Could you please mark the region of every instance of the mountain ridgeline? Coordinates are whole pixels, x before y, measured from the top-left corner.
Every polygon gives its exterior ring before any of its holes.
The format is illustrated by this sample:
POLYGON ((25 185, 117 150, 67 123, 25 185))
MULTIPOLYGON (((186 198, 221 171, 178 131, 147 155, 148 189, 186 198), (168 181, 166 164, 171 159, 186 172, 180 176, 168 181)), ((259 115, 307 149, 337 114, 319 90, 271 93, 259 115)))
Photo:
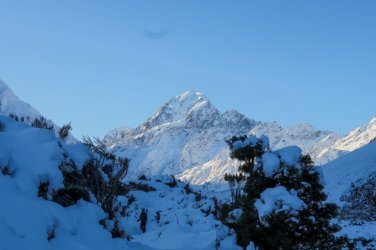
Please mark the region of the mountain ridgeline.
POLYGON ((141 125, 134 129, 127 128, 123 129, 116 129, 108 133, 104 138, 106 145, 118 154, 126 156, 132 159, 130 166, 130 175, 142 175, 169 174, 178 175, 181 179, 198 184, 222 182, 224 174, 236 172, 234 161, 229 159, 229 151, 225 141, 234 135, 254 135, 258 136, 265 135, 269 137, 271 149, 276 150, 291 145, 296 145, 302 148, 304 154, 310 154, 316 165, 322 165, 370 142, 376 135, 376 119, 372 120, 370 124, 357 129, 345 137, 335 132, 323 130, 318 130, 312 125, 304 123, 283 127, 276 122, 261 122, 248 118, 234 109, 222 113, 212 105, 202 92, 188 91, 173 98, 162 106, 154 115, 141 125))

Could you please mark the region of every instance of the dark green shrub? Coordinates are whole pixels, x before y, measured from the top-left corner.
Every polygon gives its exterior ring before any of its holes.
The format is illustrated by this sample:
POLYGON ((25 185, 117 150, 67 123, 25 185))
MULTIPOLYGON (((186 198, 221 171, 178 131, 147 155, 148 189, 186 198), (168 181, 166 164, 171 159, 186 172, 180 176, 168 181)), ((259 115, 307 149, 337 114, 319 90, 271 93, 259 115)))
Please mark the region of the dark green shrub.
MULTIPOLYGON (((218 217, 228 226, 234 229, 237 234, 237 243, 245 249, 252 241, 258 249, 339 249, 344 246, 345 242, 344 238, 337 238, 334 234, 340 230, 338 225, 331 223, 331 219, 337 216, 338 208, 335 204, 325 203, 326 197, 320 182, 320 176, 313 165, 311 158, 307 155, 300 156, 300 161, 290 166, 281 160, 277 169, 273 170, 273 174, 266 176, 264 171, 262 158, 263 154, 270 151, 267 138, 263 137, 259 138, 243 136, 231 138, 228 142, 231 152, 231 157, 241 162, 238 175, 227 175, 226 179, 233 188, 232 193, 233 199, 230 204, 223 204, 219 210, 218 217), (297 210, 275 209, 260 219, 255 204, 265 190, 283 186, 287 190, 295 190, 297 197, 306 205, 297 210), (238 218, 228 220, 228 217, 235 208, 243 212, 238 218), (237 185, 237 177, 241 181, 245 180, 245 185, 241 189, 237 185)), ((284 205, 281 200, 280 206, 284 205)))

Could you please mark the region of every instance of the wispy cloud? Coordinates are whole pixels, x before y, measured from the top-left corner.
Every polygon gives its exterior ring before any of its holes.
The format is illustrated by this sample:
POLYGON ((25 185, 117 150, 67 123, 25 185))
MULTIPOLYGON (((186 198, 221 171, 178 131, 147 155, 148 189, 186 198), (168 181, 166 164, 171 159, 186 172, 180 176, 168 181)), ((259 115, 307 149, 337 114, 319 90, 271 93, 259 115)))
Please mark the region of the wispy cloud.
POLYGON ((160 40, 165 38, 170 32, 167 28, 164 28, 164 29, 156 31, 148 29, 144 29, 143 35, 144 34, 148 39, 155 40, 160 40))

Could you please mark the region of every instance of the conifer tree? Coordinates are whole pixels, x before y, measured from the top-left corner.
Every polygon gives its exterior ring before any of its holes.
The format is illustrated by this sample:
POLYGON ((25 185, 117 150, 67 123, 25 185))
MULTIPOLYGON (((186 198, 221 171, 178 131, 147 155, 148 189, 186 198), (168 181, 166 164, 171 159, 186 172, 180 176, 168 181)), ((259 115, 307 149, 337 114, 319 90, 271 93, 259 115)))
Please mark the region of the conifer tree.
POLYGON ((241 209, 242 213, 235 221, 229 220, 224 221, 228 226, 234 229, 237 235, 237 243, 245 249, 252 241, 258 249, 340 249, 345 242, 344 238, 336 238, 334 234, 339 231, 340 227, 330 222, 335 217, 338 209, 335 204, 325 203, 326 198, 318 170, 314 165, 309 155, 301 155, 301 150, 295 146, 288 149, 294 152, 290 155, 282 150, 274 152, 270 151, 268 139, 263 136, 259 138, 252 136, 234 137, 227 141, 231 152, 231 158, 238 160, 241 164, 236 176, 227 175, 226 180, 233 181, 239 174, 245 177, 245 185, 238 200, 224 206, 228 214, 232 214, 228 208, 241 209), (300 205, 299 209, 288 206, 283 199, 277 201, 274 208, 265 215, 256 207, 264 203, 261 196, 273 191, 280 190, 294 197, 300 205), (268 157, 277 162, 272 172, 266 162, 268 157), (295 161, 288 159, 295 157, 295 161))

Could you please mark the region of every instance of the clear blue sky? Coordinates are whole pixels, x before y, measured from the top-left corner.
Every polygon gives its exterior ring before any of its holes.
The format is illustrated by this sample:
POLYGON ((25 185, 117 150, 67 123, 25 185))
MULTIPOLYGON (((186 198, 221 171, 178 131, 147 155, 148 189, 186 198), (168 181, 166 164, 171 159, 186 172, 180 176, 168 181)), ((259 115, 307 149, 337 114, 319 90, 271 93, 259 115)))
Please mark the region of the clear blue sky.
POLYGON ((201 91, 222 111, 236 109, 254 119, 264 121, 275 120, 284 125, 305 121, 312 123, 319 128, 334 130, 344 133, 372 118, 376 113, 376 0, 314 0, 237 1, 205 0, 174 1, 140 0, 97 1, 91 0, 35 1, 0 0, 0 78, 6 81, 19 97, 30 103, 46 116, 59 124, 71 121, 74 128, 73 132, 79 139, 83 135, 102 136, 110 129, 124 125, 134 127, 140 124, 156 111, 160 105, 175 95, 190 89, 201 91))

